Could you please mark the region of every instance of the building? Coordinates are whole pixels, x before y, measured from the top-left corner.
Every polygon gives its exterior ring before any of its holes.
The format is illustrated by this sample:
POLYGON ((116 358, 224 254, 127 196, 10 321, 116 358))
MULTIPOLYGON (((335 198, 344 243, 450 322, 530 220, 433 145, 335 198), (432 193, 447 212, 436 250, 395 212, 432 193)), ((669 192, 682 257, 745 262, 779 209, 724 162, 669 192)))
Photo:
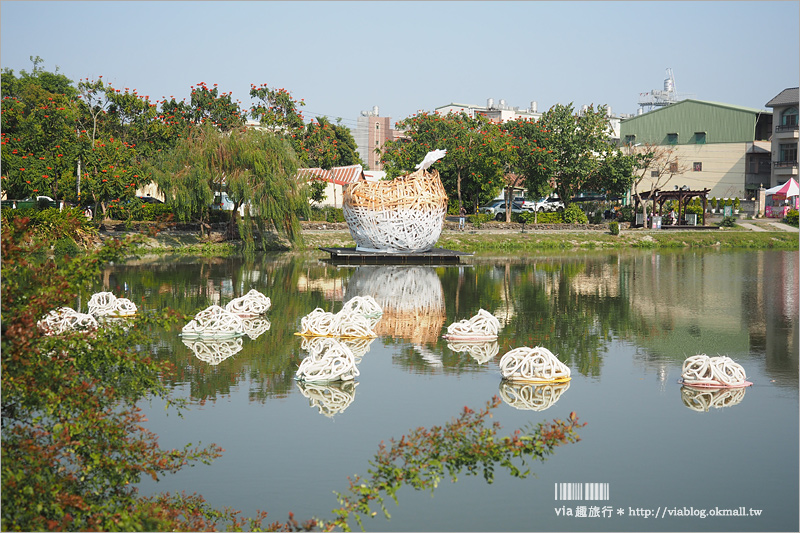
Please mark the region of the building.
POLYGON ((655 110, 622 120, 620 128, 622 142, 630 147, 643 144, 656 145, 672 145, 681 168, 687 168, 685 172, 676 174, 668 184, 669 188, 686 186, 693 190, 711 189, 708 196, 722 198, 751 198, 760 186, 759 180, 766 177, 758 171, 763 168, 763 162, 772 128, 772 113, 768 111, 700 100, 687 99, 655 110))
MULTIPOLYGON (((512 120, 523 119, 537 120, 543 115, 538 110, 538 104, 535 100, 530 102, 530 107, 523 109, 506 105, 506 101, 502 99, 496 104, 493 98, 489 98, 485 107, 472 104, 466 104, 452 103, 435 108, 435 112, 442 114, 457 113, 465 113, 472 118, 480 114, 493 122, 502 123, 512 120)), ((614 116, 609 106, 608 111, 610 126, 612 130, 611 137, 612 142, 618 142, 620 138, 620 121, 632 115, 623 114, 618 116, 614 116)), ((578 110, 579 114, 588 111, 588 106, 584 105, 578 110)))
POLYGON ((774 117, 772 130, 770 178, 769 183, 763 183, 766 189, 786 182, 791 178, 797 179, 798 175, 798 110, 800 87, 786 89, 765 104, 767 108, 772 108, 774 117))
POLYGON ((382 171, 383 166, 380 160, 380 154, 386 141, 397 140, 403 137, 402 131, 391 129, 391 117, 380 117, 378 106, 374 106, 371 111, 362 111, 357 120, 357 125, 353 135, 361 159, 369 170, 382 171))

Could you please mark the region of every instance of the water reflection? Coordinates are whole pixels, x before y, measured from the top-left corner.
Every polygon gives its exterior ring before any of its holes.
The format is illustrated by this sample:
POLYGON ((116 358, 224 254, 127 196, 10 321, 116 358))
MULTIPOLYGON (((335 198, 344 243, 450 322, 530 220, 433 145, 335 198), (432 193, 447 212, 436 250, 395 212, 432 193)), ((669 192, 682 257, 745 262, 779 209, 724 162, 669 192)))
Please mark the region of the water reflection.
POLYGON ((354 400, 357 383, 353 381, 330 383, 313 383, 301 381, 297 381, 297 386, 300 391, 309 401, 309 406, 317 408, 320 414, 330 418, 337 414, 342 413, 354 400))
POLYGON ((522 410, 544 411, 552 406, 558 401, 562 394, 568 390, 571 382, 538 384, 526 383, 516 383, 504 379, 500 381, 499 393, 502 400, 507 404, 517 409, 522 410))
MULTIPOLYGON (((214 398, 247 379, 255 401, 297 393, 292 377, 305 354, 296 332, 301 317, 318 307, 333 312, 341 303, 355 296, 372 296, 385 312, 376 328, 380 343, 392 351, 391 362, 408 374, 459 374, 492 371, 494 345, 468 348, 441 340, 444 325, 485 308, 503 325, 497 347, 506 350, 519 346, 548 346, 577 375, 600 379, 614 342, 623 341, 635 345, 634 361, 666 387, 671 386, 685 357, 699 353, 726 355, 764 373, 780 387, 798 388, 798 257, 796 252, 639 252, 627 254, 578 254, 510 259, 476 259, 473 265, 456 267, 386 266, 339 267, 298 257, 267 255, 250 260, 235 258, 218 259, 152 258, 108 267, 100 280, 82 295, 84 304, 92 293, 105 289, 132 299, 142 312, 167 308, 190 316, 216 302, 224 302, 256 290, 271 297, 272 315, 253 322, 237 357, 219 358, 213 374, 204 371, 198 356, 187 352, 175 332, 155 332, 153 353, 171 360, 180 371, 175 383, 193 383, 193 398, 214 398)), ((361 349, 350 346, 357 359, 369 349, 367 342, 361 349)))
POLYGON ((252 340, 254 340, 270 329, 271 325, 270 320, 262 316, 242 318, 243 330, 244 334, 252 340))
POLYGON ((480 364, 484 364, 498 355, 499 351, 499 345, 496 340, 487 342, 449 341, 447 347, 454 352, 459 353, 467 353, 480 364))
MULTIPOLYGON (((337 338, 336 341, 346 346, 353 354, 356 364, 360 363, 363 357, 369 350, 371 345, 375 340, 375 338, 337 338)), ((302 336, 301 349, 312 354, 318 354, 326 349, 328 337, 320 337, 302 336)))
POLYGON ((359 266, 348 281, 344 296, 346 300, 358 296, 372 296, 382 308, 383 315, 375 330, 378 335, 406 339, 418 345, 431 344, 437 341, 446 319, 444 294, 439 276, 433 268, 421 266, 359 266))
POLYGON ((730 407, 739 404, 744 398, 747 389, 743 387, 737 388, 721 388, 717 389, 709 388, 702 388, 687 386, 681 386, 681 399, 686 407, 695 411, 702 412, 708 412, 710 408, 719 408, 730 407))
POLYGON ((209 339, 203 340, 183 338, 183 343, 193 352, 196 358, 211 365, 217 365, 239 352, 243 349, 243 341, 241 337, 236 338, 222 339, 209 339))

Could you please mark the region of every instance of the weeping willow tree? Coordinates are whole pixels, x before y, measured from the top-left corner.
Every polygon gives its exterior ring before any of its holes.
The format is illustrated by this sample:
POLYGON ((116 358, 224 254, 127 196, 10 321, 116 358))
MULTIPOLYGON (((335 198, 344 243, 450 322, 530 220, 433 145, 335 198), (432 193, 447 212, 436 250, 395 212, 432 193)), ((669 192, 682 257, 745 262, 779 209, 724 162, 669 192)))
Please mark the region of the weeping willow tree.
POLYGON ((176 217, 182 221, 197 220, 201 225, 201 234, 209 228, 210 208, 216 194, 225 192, 234 205, 226 236, 233 238, 238 230, 246 249, 254 249, 253 226, 257 227, 259 239, 263 242, 269 231, 275 230, 295 245, 302 241, 298 215, 308 215, 308 186, 295 180, 299 161, 288 142, 272 133, 249 129, 238 129, 222 133, 209 123, 189 131, 177 146, 151 162, 151 169, 159 186, 174 207, 176 217), (238 215, 242 206, 243 216, 238 215))

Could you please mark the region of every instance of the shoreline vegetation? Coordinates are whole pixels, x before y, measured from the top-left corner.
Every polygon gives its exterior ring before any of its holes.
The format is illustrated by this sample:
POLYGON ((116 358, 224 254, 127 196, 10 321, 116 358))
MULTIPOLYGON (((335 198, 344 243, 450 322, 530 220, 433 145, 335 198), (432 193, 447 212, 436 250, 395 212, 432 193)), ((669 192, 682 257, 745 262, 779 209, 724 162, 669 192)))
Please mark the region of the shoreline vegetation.
MULTIPOLYGON (((800 248, 800 242, 797 231, 785 231, 762 222, 748 221, 749 228, 738 226, 728 228, 715 226, 711 229, 682 229, 658 230, 622 227, 618 235, 613 235, 607 225, 571 224, 528 225, 491 222, 459 231, 456 224, 446 223, 436 247, 471 253, 476 256, 515 253, 531 253, 577 251, 638 249, 781 249, 788 250, 800 248)), ((239 254, 242 249, 240 242, 223 240, 224 229, 213 228, 209 237, 201 238, 198 230, 189 225, 177 225, 161 229, 155 234, 147 224, 126 225, 122 223, 107 222, 100 230, 101 239, 118 238, 137 233, 142 234, 142 241, 137 250, 137 254, 222 256, 239 254)), ((320 247, 351 248, 355 245, 345 223, 302 222, 303 245, 291 249, 287 242, 275 236, 263 251, 273 252, 311 253, 326 256, 320 247)))

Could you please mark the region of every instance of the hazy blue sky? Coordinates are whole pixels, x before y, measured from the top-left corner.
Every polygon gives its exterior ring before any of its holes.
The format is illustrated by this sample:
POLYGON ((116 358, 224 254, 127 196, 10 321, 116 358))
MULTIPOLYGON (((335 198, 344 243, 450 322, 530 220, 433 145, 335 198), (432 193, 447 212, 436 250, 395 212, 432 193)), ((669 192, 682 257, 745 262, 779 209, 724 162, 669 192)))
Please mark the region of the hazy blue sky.
POLYGON ((764 104, 786 87, 798 86, 800 3, 796 1, 670 2, 325 2, 257 2, 171 1, 149 2, 54 1, 40 2, 1 0, 0 5, 0 67, 31 71, 30 56, 41 56, 46 70, 56 69, 73 80, 102 77, 118 89, 132 88, 154 100, 164 97, 188 98, 191 86, 199 82, 215 84, 248 107, 250 83, 282 87, 306 102, 305 114, 341 117, 346 125, 353 126, 360 112, 379 105, 381 115, 397 120, 450 103, 485 104, 488 98, 525 109, 535 100, 541 112, 558 103, 610 105, 615 113, 636 113, 639 94, 663 87, 666 68, 674 70, 677 91, 702 99, 762 109, 764 104))

